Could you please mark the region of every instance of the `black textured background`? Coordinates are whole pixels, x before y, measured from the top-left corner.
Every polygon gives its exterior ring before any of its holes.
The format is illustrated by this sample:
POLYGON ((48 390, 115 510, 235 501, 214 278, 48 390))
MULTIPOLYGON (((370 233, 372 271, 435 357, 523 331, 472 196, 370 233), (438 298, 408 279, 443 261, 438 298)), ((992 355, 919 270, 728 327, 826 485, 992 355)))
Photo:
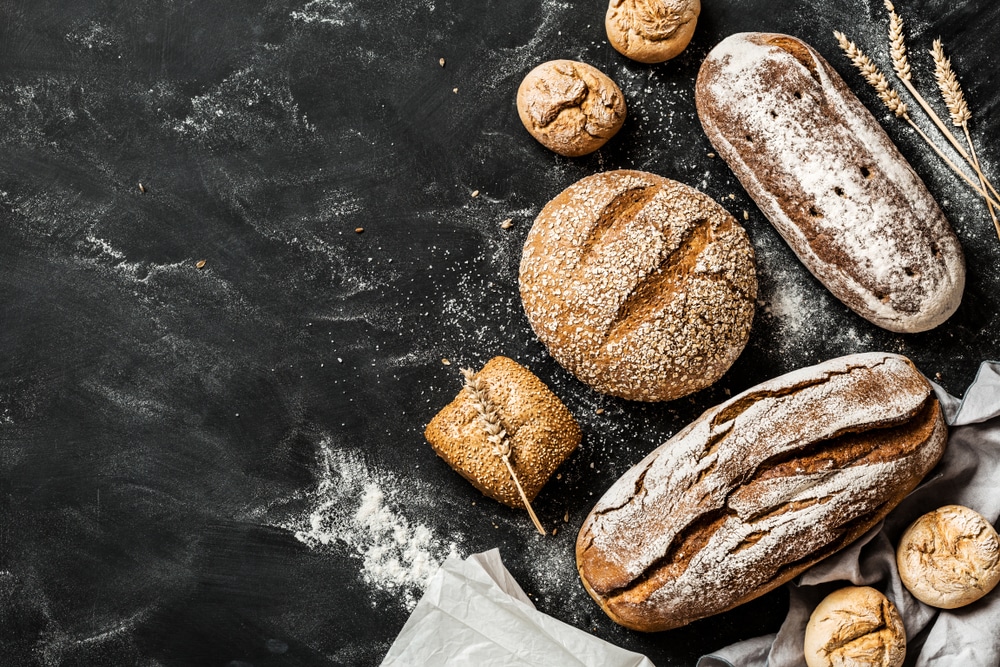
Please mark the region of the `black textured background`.
MULTIPOLYGON (((670 632, 643 636, 614 626, 582 591, 573 569, 574 534, 597 497, 632 464, 706 408, 757 382, 798 367, 853 351, 886 350, 905 354, 955 394, 964 391, 981 359, 999 356, 1000 247, 983 207, 904 124, 887 116, 835 46, 831 30, 843 29, 888 70, 884 11, 878 1, 706 0, 693 43, 679 59, 656 67, 629 62, 608 47, 603 30, 604 3, 596 1, 302 0, 0 0, 0 665, 375 665, 381 660, 419 594, 420 585, 391 588, 362 574, 364 558, 379 536, 343 534, 322 545, 295 539, 319 506, 344 527, 372 487, 395 522, 430 531, 424 550, 439 561, 451 547, 463 555, 495 547, 541 610, 667 665, 690 665, 701 653, 778 628, 787 604, 782 590, 728 613, 670 632), (930 333, 902 336, 877 329, 838 303, 803 269, 712 151, 694 115, 693 88, 699 61, 726 34, 748 30, 787 32, 811 42, 838 69, 880 120, 940 201, 967 251, 968 283, 961 309, 930 333), (570 183, 599 170, 626 167, 648 170, 698 187, 743 219, 758 253, 760 299, 750 343, 730 372, 713 388, 669 404, 643 405, 596 395, 548 359, 526 322, 516 289, 520 247, 538 209, 570 183), (478 367, 497 353, 518 359, 551 385, 584 426, 584 443, 541 494, 535 508, 557 536, 537 537, 525 516, 484 498, 436 457, 421 436, 424 425, 459 390, 459 366, 478 367), (515 88, 531 66, 553 58, 584 59, 616 79, 628 101, 625 129, 599 153, 571 161, 546 151, 523 131, 514 109, 515 88)), ((934 37, 943 36, 974 111, 972 129, 988 172, 1000 180, 1000 97, 996 84, 1000 6, 992 0, 898 2, 905 17, 918 86, 934 94, 925 52, 934 37)))

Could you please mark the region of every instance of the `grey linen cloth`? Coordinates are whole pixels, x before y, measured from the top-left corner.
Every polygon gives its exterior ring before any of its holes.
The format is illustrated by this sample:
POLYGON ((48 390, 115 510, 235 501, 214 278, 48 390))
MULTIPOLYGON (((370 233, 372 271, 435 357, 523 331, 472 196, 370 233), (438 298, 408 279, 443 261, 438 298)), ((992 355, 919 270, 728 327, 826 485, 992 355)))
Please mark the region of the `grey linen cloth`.
POLYGON ((904 530, 919 516, 946 504, 960 504, 974 509, 996 525, 1000 510, 1000 362, 984 362, 962 401, 934 385, 950 428, 948 445, 939 465, 884 521, 846 549, 810 569, 790 585, 790 609, 778 633, 740 642, 701 658, 696 667, 799 667, 804 664, 803 645, 805 627, 814 607, 830 592, 847 585, 869 585, 881 591, 895 604, 904 621, 907 635, 906 665, 944 667, 1000 667, 1000 587, 973 604, 954 610, 939 610, 919 602, 902 586, 895 563, 895 547, 904 530))

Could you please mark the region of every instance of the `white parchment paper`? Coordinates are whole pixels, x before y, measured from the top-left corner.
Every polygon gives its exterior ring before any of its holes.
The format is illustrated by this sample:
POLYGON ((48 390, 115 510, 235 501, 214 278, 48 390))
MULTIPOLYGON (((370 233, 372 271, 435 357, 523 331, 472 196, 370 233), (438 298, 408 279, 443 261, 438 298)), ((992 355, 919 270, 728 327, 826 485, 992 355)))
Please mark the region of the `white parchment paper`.
POLYGON ((381 667, 435 667, 439 666, 522 667, 545 665, 600 667, 655 667, 645 656, 622 649, 538 611, 501 562, 499 551, 494 549, 463 560, 454 556, 447 559, 435 576, 383 661, 381 667))

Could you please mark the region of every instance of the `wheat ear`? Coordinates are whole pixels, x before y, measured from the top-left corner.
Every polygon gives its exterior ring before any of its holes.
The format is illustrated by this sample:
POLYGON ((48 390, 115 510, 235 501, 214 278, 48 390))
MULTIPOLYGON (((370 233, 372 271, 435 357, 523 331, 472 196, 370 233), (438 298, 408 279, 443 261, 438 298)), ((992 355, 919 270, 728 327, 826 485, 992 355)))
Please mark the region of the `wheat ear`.
POLYGON ((902 101, 897 91, 890 86, 885 76, 871 60, 855 43, 849 40, 842 32, 834 31, 834 35, 842 48, 870 85, 874 87, 880 98, 891 112, 907 121, 910 125, 927 143, 945 163, 973 188, 978 193, 996 206, 997 202, 990 199, 986 191, 982 189, 949 158, 940 149, 927 135, 922 129, 918 127, 909 115, 907 107, 902 101))
POLYGON ((464 387, 470 394, 473 400, 473 405, 479 416, 486 432, 488 441, 492 446, 492 453, 503 461, 528 512, 536 528, 542 536, 547 535, 545 531, 526 496, 510 461, 511 448, 507 434, 501 423, 496 407, 489 398, 485 385, 471 369, 460 369, 464 379, 464 387))
POLYGON ((893 3, 889 0, 884 0, 884 4, 889 13, 889 24, 888 33, 894 70, 904 86, 918 103, 942 134, 976 173, 980 180, 984 191, 988 186, 994 196, 1000 198, 1000 195, 981 172, 977 159, 968 152, 926 100, 912 84, 910 69, 906 53, 905 40, 903 30, 903 20, 895 10, 893 3))
MULTIPOLYGON (((946 57, 941 40, 935 39, 931 52, 935 65, 935 77, 943 99, 948 109, 953 125, 957 126, 962 128, 981 186, 985 189, 989 187, 996 197, 996 192, 983 173, 973 145, 968 127, 968 123, 972 115, 964 96, 962 89, 952 68, 950 58, 946 57)), ((999 239, 1000 237, 1000 224, 993 206, 987 198, 987 206, 999 239)))

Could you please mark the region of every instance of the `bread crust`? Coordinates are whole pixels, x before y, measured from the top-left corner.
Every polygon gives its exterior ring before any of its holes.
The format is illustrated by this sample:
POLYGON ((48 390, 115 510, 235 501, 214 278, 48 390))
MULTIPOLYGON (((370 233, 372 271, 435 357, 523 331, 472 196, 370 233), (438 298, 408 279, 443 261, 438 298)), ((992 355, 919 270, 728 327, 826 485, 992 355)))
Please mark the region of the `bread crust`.
POLYGON ((616 50, 630 59, 647 64, 661 63, 677 56, 687 47, 694 33, 701 7, 700 0, 610 0, 605 19, 605 26, 609 41, 616 50))
POLYGON ((696 86, 696 105, 703 128, 719 155, 724 158, 751 197, 805 265, 835 296, 864 318, 885 329, 906 333, 925 331, 943 323, 960 305, 965 279, 964 257, 958 240, 931 194, 873 117, 828 63, 807 44, 791 36, 762 33, 741 33, 726 38, 712 50, 701 66, 696 86))
POLYGON ((1000 537, 986 518, 970 508, 958 505, 946 505, 922 516, 909 526, 900 540, 896 555, 897 564, 901 581, 914 596, 926 604, 939 608, 954 609, 974 602, 989 593, 1000 581, 1000 537))
MULTIPOLYGON (((579 426, 569 411, 539 378, 518 363, 506 357, 498 356, 491 360, 474 376, 481 381, 505 431, 510 445, 510 460, 529 502, 535 498, 551 475, 579 444, 582 436, 579 426)), ((424 435, 437 454, 485 495, 513 508, 525 508, 514 482, 501 458, 493 452, 495 446, 488 441, 488 435, 469 389, 464 388, 453 401, 443 408, 426 427, 424 435)))
POLYGON ((531 327, 559 363, 595 390, 632 400, 665 401, 684 396, 712 384, 727 371, 747 343, 754 313, 757 285, 753 251, 745 232, 729 213, 709 197, 681 183, 641 171, 619 170, 587 176, 565 190, 542 209, 527 237, 520 266, 520 293, 531 327))
POLYGON ((668 630, 735 607, 773 589, 855 540, 882 519, 940 459, 948 435, 942 413, 930 385, 907 358, 885 352, 849 355, 767 381, 711 409, 632 468, 608 490, 583 523, 576 545, 577 565, 585 587, 614 621, 641 631, 668 630))
POLYGON ((522 123, 531 135, 544 146, 561 155, 575 157, 588 154, 598 149, 619 131, 625 120, 627 113, 624 97, 615 82, 598 69, 585 63, 569 60, 555 60, 540 64, 525 76, 517 91, 517 110, 522 123))
POLYGON ((901 617, 894 604, 876 589, 866 586, 850 586, 835 591, 822 600, 811 615, 805 630, 804 653, 807 667, 852 667, 857 666, 902 667, 906 654, 906 633, 901 617))

